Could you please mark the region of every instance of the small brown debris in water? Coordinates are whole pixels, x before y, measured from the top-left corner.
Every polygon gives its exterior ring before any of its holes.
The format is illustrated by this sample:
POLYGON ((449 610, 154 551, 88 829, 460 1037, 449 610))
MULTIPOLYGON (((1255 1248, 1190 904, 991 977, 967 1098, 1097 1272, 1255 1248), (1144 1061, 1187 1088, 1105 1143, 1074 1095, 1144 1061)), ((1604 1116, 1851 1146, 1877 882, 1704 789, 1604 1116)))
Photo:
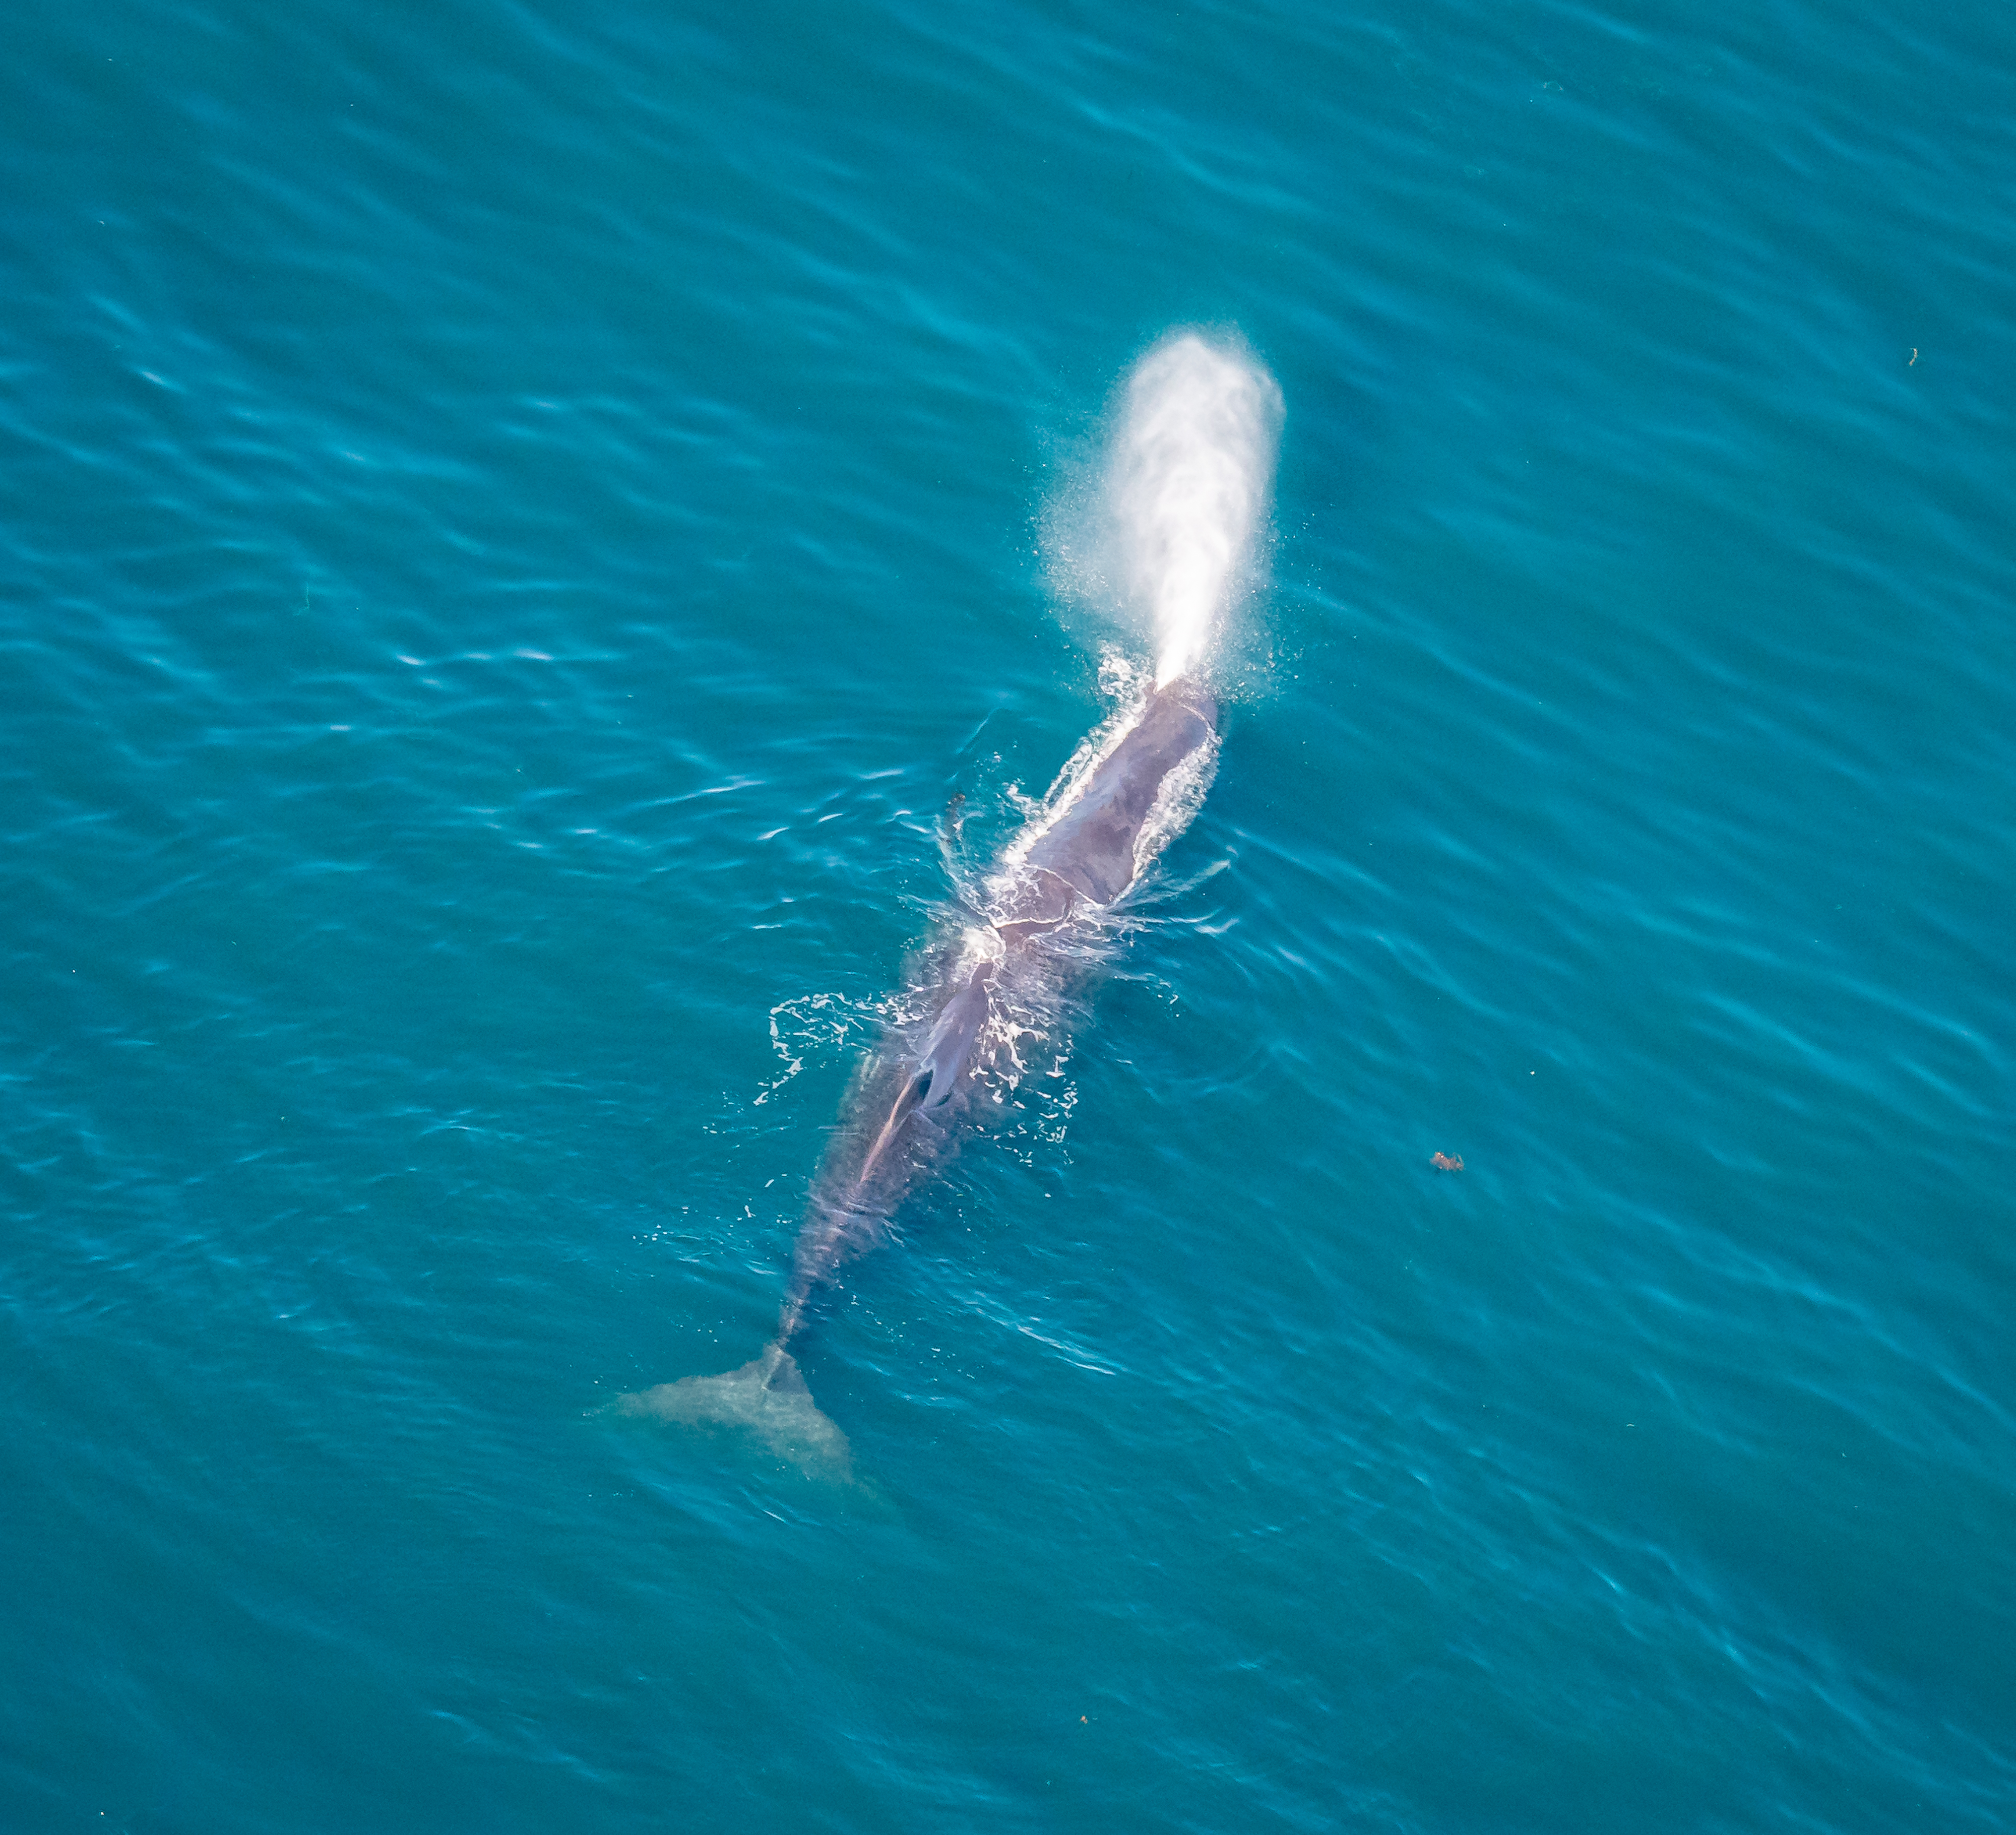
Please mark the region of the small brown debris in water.
POLYGON ((1464 1170, 1463 1162, 1460 1156, 1452 1157, 1438 1151, 1432 1157, 1431 1164, 1438 1171, 1459 1171, 1464 1170))

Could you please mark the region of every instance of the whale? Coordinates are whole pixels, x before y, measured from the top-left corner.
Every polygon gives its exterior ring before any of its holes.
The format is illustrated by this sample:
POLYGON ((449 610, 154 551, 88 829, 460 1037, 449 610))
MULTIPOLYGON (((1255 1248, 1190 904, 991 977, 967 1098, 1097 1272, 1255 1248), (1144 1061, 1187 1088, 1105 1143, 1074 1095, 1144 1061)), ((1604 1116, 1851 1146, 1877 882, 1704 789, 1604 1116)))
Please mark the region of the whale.
POLYGON ((880 1240, 909 1189, 945 1160, 970 1107, 979 1052, 1000 984, 1034 970, 1059 978, 1070 971, 1075 934, 1104 922, 1136 886, 1150 855, 1195 809, 1172 810, 1172 797, 1187 785, 1201 791, 1215 762, 1219 709, 1201 680, 1182 678, 1154 689, 1095 747, 1080 770, 1067 770, 1038 817, 987 878, 985 905, 966 902, 963 948, 948 952, 923 1024, 863 1066, 843 1124, 818 1178, 794 1247, 791 1275, 773 1335, 755 1359, 724 1374, 686 1377, 623 1396, 613 1407, 618 1414, 749 1430, 780 1459, 807 1473, 852 1481, 851 1447, 844 1432, 815 1403, 791 1348, 808 1326, 812 1301, 850 1258, 880 1240))

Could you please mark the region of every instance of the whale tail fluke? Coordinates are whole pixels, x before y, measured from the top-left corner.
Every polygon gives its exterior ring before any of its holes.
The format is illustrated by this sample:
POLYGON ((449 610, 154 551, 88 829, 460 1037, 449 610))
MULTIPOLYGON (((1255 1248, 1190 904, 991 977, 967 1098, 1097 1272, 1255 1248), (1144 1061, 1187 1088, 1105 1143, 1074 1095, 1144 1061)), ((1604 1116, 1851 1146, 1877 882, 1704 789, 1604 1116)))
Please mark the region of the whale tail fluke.
POLYGON ((807 1476, 851 1483, 851 1452, 844 1431, 816 1406, 795 1361, 779 1343, 772 1343, 755 1360, 718 1376, 689 1377, 625 1395, 612 1405, 612 1412, 625 1416, 653 1417, 691 1426, 731 1427, 747 1431, 807 1476))

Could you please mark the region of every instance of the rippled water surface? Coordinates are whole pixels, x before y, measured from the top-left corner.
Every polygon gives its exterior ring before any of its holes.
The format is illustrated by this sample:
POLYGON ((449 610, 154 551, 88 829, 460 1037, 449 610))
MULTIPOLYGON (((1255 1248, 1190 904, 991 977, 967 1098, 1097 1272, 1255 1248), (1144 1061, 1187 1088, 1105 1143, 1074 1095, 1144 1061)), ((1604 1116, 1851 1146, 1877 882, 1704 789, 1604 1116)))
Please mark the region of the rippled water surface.
POLYGON ((2012 440, 2016 27, 1991 5, 1195 7, 135 4, 21 11, 0 32, 0 764, 5 817, 0 1271, 0 1823, 20 1830, 1978 1830, 2016 1822, 2016 1240, 2012 1240, 2012 440), (745 1362, 772 1327, 803 1204, 846 1087, 950 896, 936 825, 956 792, 983 858, 1111 705, 1100 687, 1133 653, 1067 542, 1115 383, 1168 326, 1237 326, 1287 402, 1265 585, 1221 648, 1218 775, 1059 1045, 827 1301, 800 1358, 862 1482, 808 1479, 746 1441, 597 1413, 617 1393, 745 1362))

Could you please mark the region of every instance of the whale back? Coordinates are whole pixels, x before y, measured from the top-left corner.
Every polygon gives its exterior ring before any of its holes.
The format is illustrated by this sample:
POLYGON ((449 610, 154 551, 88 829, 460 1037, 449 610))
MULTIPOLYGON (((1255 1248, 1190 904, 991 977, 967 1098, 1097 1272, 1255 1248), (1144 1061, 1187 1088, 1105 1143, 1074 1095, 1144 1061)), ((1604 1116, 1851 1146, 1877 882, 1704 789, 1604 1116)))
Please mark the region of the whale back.
POLYGON ((1208 742, 1215 728, 1216 703, 1200 688, 1179 682, 1158 691, 1121 743, 1096 767, 1071 801, 1029 851, 1028 864, 1055 874, 1101 906, 1111 905, 1128 889, 1135 875, 1136 842, 1169 773, 1208 742))
POLYGON ((925 1084, 917 1092, 917 1105, 931 1110, 942 1107, 950 1097, 988 1012, 988 984, 995 970, 992 962, 983 962, 975 968, 967 986, 949 1001, 934 1025, 920 1056, 919 1076, 925 1084))

